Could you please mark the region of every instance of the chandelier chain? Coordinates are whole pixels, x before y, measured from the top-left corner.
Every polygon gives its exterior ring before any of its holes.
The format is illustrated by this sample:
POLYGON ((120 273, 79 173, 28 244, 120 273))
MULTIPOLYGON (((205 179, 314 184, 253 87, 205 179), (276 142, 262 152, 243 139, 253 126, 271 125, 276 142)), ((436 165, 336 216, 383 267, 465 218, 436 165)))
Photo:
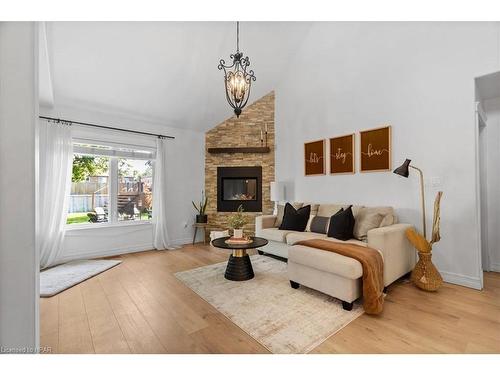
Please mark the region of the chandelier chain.
POLYGON ((237 21, 237 53, 239 53, 239 21, 237 21))

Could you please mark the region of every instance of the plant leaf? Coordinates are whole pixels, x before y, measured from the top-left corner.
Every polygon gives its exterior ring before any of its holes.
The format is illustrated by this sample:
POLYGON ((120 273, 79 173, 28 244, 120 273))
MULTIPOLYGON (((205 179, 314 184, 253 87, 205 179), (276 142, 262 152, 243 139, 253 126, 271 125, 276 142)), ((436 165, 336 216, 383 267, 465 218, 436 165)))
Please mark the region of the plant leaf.
POLYGON ((194 205, 195 210, 199 212, 200 210, 199 209, 194 202, 193 200, 192 203, 193 207, 194 205))

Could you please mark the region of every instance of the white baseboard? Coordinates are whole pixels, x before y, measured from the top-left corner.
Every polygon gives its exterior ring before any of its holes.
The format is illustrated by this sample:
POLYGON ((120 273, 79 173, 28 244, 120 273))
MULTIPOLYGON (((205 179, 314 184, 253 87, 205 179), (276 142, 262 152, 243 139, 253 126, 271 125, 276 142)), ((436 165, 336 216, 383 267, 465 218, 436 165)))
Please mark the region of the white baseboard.
POLYGON ((492 272, 500 272, 500 263, 492 263, 490 266, 492 272))
MULTIPOLYGON (((66 255, 61 258, 61 262, 66 262, 74 260, 95 258, 113 256, 143 251, 154 250, 152 243, 147 243, 126 247, 121 247, 107 250, 89 251, 78 253, 71 253, 66 255)), ((192 238, 182 238, 178 239, 172 240, 172 244, 176 246, 180 246, 192 243, 192 238)))
POLYGON ((179 246, 188 244, 192 244, 193 239, 190 237, 188 238, 184 238, 173 240, 172 239, 172 244, 176 246, 179 246))
POLYGON ((481 282, 479 278, 472 277, 451 272, 440 271, 441 274, 445 282, 446 282, 458 285, 475 289, 480 290, 482 289, 481 282))
POLYGON ((78 253, 71 253, 62 257, 60 262, 66 262, 74 260, 85 259, 97 258, 102 257, 112 256, 130 253, 145 251, 154 249, 151 243, 147 243, 128 247, 123 247, 112 249, 107 250, 89 251, 78 253))

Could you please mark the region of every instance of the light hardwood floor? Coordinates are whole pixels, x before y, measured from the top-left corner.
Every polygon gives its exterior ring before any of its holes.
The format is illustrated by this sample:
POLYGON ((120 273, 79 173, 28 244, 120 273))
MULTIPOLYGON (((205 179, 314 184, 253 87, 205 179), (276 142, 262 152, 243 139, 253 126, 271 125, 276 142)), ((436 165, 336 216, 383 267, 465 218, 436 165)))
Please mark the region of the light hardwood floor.
MULTIPOLYGON (((124 263, 51 298, 41 298, 41 346, 51 347, 52 353, 268 353, 265 348, 175 278, 173 273, 227 260, 227 252, 202 245, 195 245, 172 251, 152 251, 118 256, 124 263)), ((383 314, 377 317, 363 315, 313 350, 312 353, 500 353, 500 273, 485 273, 485 290, 478 291, 446 283, 437 293, 429 293, 419 290, 404 279, 390 286, 383 314)))

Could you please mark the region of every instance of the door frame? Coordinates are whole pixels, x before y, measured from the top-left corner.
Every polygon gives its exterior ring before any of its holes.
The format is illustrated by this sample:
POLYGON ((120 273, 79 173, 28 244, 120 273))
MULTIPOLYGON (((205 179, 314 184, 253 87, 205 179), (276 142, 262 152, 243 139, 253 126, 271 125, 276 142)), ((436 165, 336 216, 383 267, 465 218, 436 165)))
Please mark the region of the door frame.
POLYGON ((474 122, 475 154, 476 184, 476 213, 477 235, 477 242, 478 248, 477 255, 481 290, 483 287, 483 278, 482 255, 482 223, 481 216, 482 212, 481 207, 481 198, 480 169, 479 131, 480 123, 480 118, 486 124, 487 117, 479 101, 475 101, 474 122))

